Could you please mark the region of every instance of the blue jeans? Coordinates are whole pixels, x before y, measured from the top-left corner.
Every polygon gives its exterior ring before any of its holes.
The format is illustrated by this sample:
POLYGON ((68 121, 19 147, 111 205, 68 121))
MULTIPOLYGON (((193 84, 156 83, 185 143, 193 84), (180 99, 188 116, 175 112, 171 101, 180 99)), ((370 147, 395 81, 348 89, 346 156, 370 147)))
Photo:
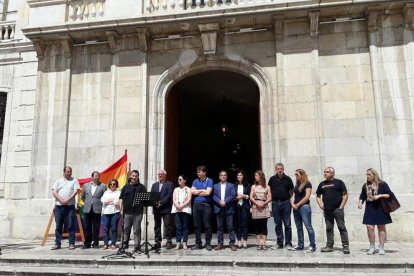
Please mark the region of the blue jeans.
POLYGON ((61 245, 62 236, 63 232, 63 227, 65 223, 65 225, 67 230, 69 234, 69 244, 74 246, 75 242, 75 229, 74 225, 75 209, 74 205, 66 205, 58 206, 60 205, 55 205, 54 211, 56 227, 55 232, 55 244, 57 245, 61 245))
POLYGON ((283 242, 285 238, 285 245, 292 245, 291 240, 292 240, 291 219, 291 207, 290 200, 286 200, 281 202, 277 201, 272 201, 272 212, 274 220, 275 226, 275 230, 277 238, 277 244, 283 246, 283 242), (285 237, 284 238, 283 230, 282 224, 283 222, 285 233, 285 237))
POLYGON ((211 244, 212 235, 211 222, 211 218, 212 208, 210 204, 206 203, 194 203, 193 207, 194 225, 195 235, 196 239, 196 243, 197 245, 201 245, 202 244, 201 237, 201 230, 202 224, 204 225, 205 235, 206 244, 211 244))
POLYGON ((104 245, 108 245, 109 241, 109 230, 111 230, 111 245, 115 245, 116 244, 117 236, 117 228, 119 220, 119 211, 118 213, 110 214, 106 214, 102 215, 103 225, 104 223, 104 245))
POLYGON ((243 238, 246 242, 247 241, 248 235, 248 224, 250 215, 249 210, 249 209, 244 208, 244 207, 237 204, 237 238, 239 241, 243 238))
POLYGON ((223 235, 224 231, 224 226, 226 223, 229 235, 229 243, 230 245, 234 245, 235 241, 235 234, 233 224, 233 215, 230 215, 226 214, 226 212, 225 208, 223 208, 216 214, 217 224, 217 232, 218 244, 223 245, 224 241, 223 235))
POLYGON ((304 224, 307 230, 309 238, 310 246, 314 248, 316 248, 315 239, 315 233, 313 228, 312 225, 311 217, 312 213, 311 207, 309 204, 305 204, 301 206, 300 206, 299 210, 294 210, 293 212, 296 226, 297 230, 298 240, 298 247, 304 248, 304 237, 303 224, 304 224))
POLYGON ((183 242, 187 242, 188 238, 189 228, 190 214, 183 212, 178 212, 174 214, 175 223, 176 227, 176 242, 179 243, 183 242))

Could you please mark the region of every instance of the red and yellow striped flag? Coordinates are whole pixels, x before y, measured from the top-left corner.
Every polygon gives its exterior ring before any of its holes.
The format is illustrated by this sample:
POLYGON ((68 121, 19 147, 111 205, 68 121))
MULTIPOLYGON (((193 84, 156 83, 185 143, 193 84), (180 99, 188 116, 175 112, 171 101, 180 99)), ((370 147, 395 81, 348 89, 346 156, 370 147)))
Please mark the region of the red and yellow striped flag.
MULTIPOLYGON (((119 185, 118 189, 120 189, 126 184, 128 177, 127 150, 125 150, 125 152, 123 156, 109 167, 100 173, 100 181, 106 185, 108 184, 111 179, 117 179, 119 183, 119 185)), ((90 177, 88 178, 84 178, 78 179, 79 183, 80 183, 81 189, 79 193, 78 202, 78 206, 83 206, 83 202, 80 197, 82 190, 83 185, 89 182, 93 179, 90 177)))

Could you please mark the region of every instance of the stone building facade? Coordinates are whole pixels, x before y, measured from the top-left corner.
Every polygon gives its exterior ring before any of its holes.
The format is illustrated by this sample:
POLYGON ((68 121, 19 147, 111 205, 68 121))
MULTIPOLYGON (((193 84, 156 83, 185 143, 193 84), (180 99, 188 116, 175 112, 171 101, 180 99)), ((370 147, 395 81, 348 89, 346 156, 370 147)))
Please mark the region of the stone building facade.
MULTIPOLYGON (((0 93, 7 93, 0 173, 0 235, 6 237, 29 238, 42 236, 53 205, 51 185, 60 175, 65 164, 73 166, 75 176, 83 177, 108 166, 127 149, 132 168, 140 169, 142 182, 150 188, 158 169, 166 167, 173 179, 185 166, 185 156, 197 153, 197 138, 205 152, 218 152, 216 156, 203 156, 199 162, 210 163, 220 159, 220 149, 226 149, 213 134, 204 140, 200 137, 217 127, 219 136, 229 137, 232 126, 240 132, 237 138, 231 141, 239 149, 242 145, 250 149, 250 169, 262 168, 268 177, 274 173, 274 163, 283 162, 289 176, 299 167, 306 170, 315 188, 322 179, 323 168, 328 165, 335 167, 337 177, 344 180, 350 192, 350 198, 346 208, 346 218, 351 239, 365 240, 365 227, 361 224, 363 211, 356 208, 366 168, 376 168, 397 194, 403 206, 393 217, 394 223, 387 228, 391 240, 414 241, 412 206, 414 182, 410 169, 414 164, 414 5, 413 1, 335 0, 231 0, 223 3, 216 0, 201 1, 127 0, 14 0, 9 2, 3 18, 0 46, 0 93), (208 104, 221 106, 210 115, 208 104), (245 108, 252 111, 252 117, 236 110, 245 108), (252 135, 246 141, 241 130, 252 135), (243 122, 249 122, 249 129, 243 129, 243 122), (233 112, 219 113, 228 108, 233 112)), ((325 237, 323 217, 312 196, 313 222, 320 243, 325 237)))

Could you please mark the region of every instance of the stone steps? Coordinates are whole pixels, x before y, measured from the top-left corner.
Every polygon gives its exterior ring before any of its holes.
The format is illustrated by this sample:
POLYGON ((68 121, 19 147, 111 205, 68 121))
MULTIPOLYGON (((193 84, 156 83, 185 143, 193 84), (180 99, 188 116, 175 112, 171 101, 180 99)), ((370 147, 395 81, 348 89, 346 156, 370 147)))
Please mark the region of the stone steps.
POLYGON ((277 273, 293 275, 303 275, 315 272, 319 275, 337 273, 351 275, 367 275, 372 274, 394 275, 414 273, 413 258, 388 258, 381 256, 358 258, 351 257, 337 258, 327 258, 321 261, 321 258, 279 257, 270 258, 265 255, 252 251, 252 255, 238 259, 225 254, 218 253, 213 256, 191 256, 155 255, 148 257, 141 255, 136 255, 136 259, 114 259, 110 260, 99 258, 68 255, 44 256, 23 256, 16 258, 4 256, 0 257, 0 275, 115 275, 217 275, 221 273, 225 275, 268 275, 277 273))

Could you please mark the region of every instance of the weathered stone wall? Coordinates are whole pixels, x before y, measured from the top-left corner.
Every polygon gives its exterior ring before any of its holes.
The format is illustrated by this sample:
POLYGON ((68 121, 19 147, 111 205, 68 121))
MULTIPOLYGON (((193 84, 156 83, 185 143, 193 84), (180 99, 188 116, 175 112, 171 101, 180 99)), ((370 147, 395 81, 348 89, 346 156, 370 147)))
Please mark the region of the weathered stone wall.
MULTIPOLYGON (((413 187, 410 169, 413 164, 413 93, 414 89, 413 32, 405 11, 385 11, 368 10, 367 20, 314 24, 317 13, 310 15, 311 19, 303 17, 274 16, 272 25, 255 32, 227 33, 222 29, 217 32, 217 46, 214 54, 205 54, 206 50, 199 35, 167 40, 152 40, 143 28, 121 34, 116 32, 94 33, 112 38, 93 45, 80 43, 67 36, 57 35, 48 41, 33 40, 38 56, 30 43, 21 40, 22 50, 0 48, 0 92, 9 92, 0 174, 0 229, 0 235, 23 238, 42 237, 53 206, 51 185, 61 175, 64 164, 73 165, 74 177, 88 177, 93 170, 101 170, 110 164, 127 149, 132 168, 141 170, 141 180, 149 187, 155 181, 157 169, 164 167, 165 98, 170 88, 180 80, 190 75, 208 70, 230 70, 248 76, 256 82, 260 93, 260 116, 262 160, 263 169, 268 177, 273 174, 274 164, 280 161, 285 164, 287 174, 293 176, 294 170, 300 167, 307 171, 315 190, 322 177, 322 169, 327 165, 335 167, 338 178, 345 180, 351 196, 346 207, 346 218, 351 240, 365 240, 365 226, 361 225, 363 211, 356 208, 366 169, 370 167, 376 168, 397 194, 403 206, 393 217, 395 223, 387 227, 388 239, 414 241, 414 236, 411 231, 413 187)), ((23 8, 25 15, 20 18, 23 27, 30 19, 40 21, 39 25, 62 24, 71 19, 61 16, 69 6, 56 0, 56 12, 49 20, 42 17, 44 8, 31 1, 31 15, 23 8)), ((323 216, 312 195, 313 221, 319 245, 323 243, 325 232, 323 216)), ((108 10, 109 18, 115 18, 122 14, 122 6, 108 10)), ((138 17, 141 12, 136 9, 127 13, 138 17)), ((78 27, 86 23, 75 22, 78 27)), ((294 241, 296 235, 293 225, 294 241)))

